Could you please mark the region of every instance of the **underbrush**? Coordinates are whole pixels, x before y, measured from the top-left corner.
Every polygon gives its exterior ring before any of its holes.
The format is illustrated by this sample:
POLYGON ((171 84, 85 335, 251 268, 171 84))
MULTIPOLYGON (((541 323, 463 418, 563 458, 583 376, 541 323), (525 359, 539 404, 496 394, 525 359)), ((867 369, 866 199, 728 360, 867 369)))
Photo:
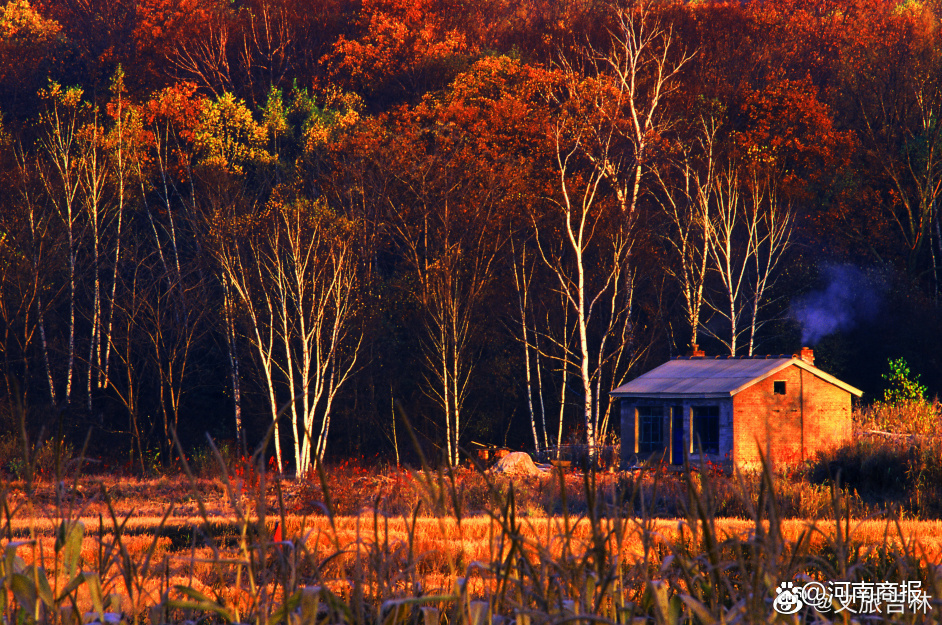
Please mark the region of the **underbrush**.
MULTIPOLYGON (((301 481, 293 512, 304 514, 326 514, 325 503, 329 503, 331 514, 347 516, 374 510, 385 516, 411 515, 418 507, 426 514, 468 517, 489 515, 514 488, 516 513, 525 517, 567 514, 584 514, 589 504, 583 487, 584 473, 574 471, 562 473, 562 481, 552 472, 541 476, 511 477, 489 474, 476 467, 459 467, 449 471, 441 479, 436 471, 418 471, 407 469, 387 469, 379 472, 352 460, 326 468, 320 472, 312 472, 301 481)), ((597 478, 597 496, 608 506, 614 505, 621 489, 625 487, 622 478, 613 473, 598 473, 597 478)))
POLYGON ((476 468, 403 470, 370 468, 353 461, 322 467, 296 482, 273 478, 260 452, 249 458, 213 444, 179 461, 184 475, 156 478, 150 486, 81 475, 81 454, 61 447, 31 447, 20 469, 25 479, 0 486, 0 622, 13 625, 144 624, 195 623, 435 625, 512 625, 815 622, 929 623, 942 621, 942 522, 911 520, 942 517, 942 446, 936 437, 909 435, 868 437, 790 471, 725 474, 713 466, 675 468, 655 463, 630 472, 558 471, 527 478, 506 478, 476 468), (784 593, 813 587, 827 590, 797 603, 782 604, 784 593), (869 604, 865 595, 839 595, 839 588, 884 589, 869 604), (888 612, 895 597, 901 610, 888 612))
POLYGON ((811 484, 839 483, 847 494, 858 499, 863 507, 873 513, 895 509, 901 510, 913 518, 942 518, 942 438, 889 437, 872 435, 859 437, 854 443, 820 456, 808 466, 806 477, 811 484))
MULTIPOLYGON (((593 502, 611 509, 618 507, 623 514, 654 518, 677 518, 686 515, 688 481, 710 483, 710 513, 717 517, 748 518, 758 499, 758 474, 731 475, 709 466, 680 470, 656 462, 633 471, 591 473, 592 495, 586 485, 587 473, 567 470, 564 474, 547 473, 542 476, 511 478, 461 466, 449 472, 441 485, 436 478, 430 481, 421 471, 387 469, 377 471, 351 460, 311 474, 299 483, 288 505, 289 512, 300 514, 348 516, 376 512, 384 516, 410 515, 418 508, 424 514, 473 517, 490 515, 513 487, 517 515, 523 517, 586 515, 593 502), (441 497, 442 492, 453 493, 453 497, 441 497)), ((806 467, 771 474, 772 492, 778 516, 790 519, 818 519, 829 515, 832 505, 830 486, 833 482, 829 474, 820 475, 816 464, 809 463, 806 467)), ((880 501, 865 499, 852 489, 845 494, 845 502, 854 516, 862 517, 883 512, 880 501)), ((829 466, 829 460, 822 460, 824 466, 829 466)))
POLYGON ((853 419, 856 430, 860 433, 875 431, 915 437, 938 437, 942 428, 942 405, 937 398, 932 401, 921 399, 902 400, 892 403, 878 401, 855 410, 853 419))
POLYGON ((935 519, 942 518, 942 406, 937 399, 931 401, 924 399, 922 389, 917 392, 888 391, 884 400, 856 409, 853 416, 855 436, 851 444, 817 456, 804 467, 799 476, 811 485, 824 486, 839 484, 843 492, 862 513, 873 514, 895 511, 912 518, 935 519))
MULTIPOLYGON (((79 496, 79 473, 57 475, 56 497, 43 503, 25 483, 25 498, 2 486, 3 536, 0 564, 0 619, 10 624, 145 623, 373 623, 377 625, 534 625, 554 623, 758 623, 781 619, 780 584, 844 583, 861 587, 891 584, 908 589, 902 613, 871 612, 866 622, 937 622, 942 588, 940 561, 942 524, 911 525, 892 518, 864 521, 855 518, 859 498, 834 487, 814 486, 816 506, 802 521, 784 518, 808 505, 808 488, 767 468, 754 475, 725 476, 707 469, 673 472, 659 466, 628 474, 558 472, 528 482, 499 479, 477 469, 374 473, 349 464, 321 471, 299 484, 271 480, 257 455, 250 471, 233 472, 218 452, 219 485, 229 501, 226 521, 209 514, 205 482, 187 468, 188 498, 199 509, 188 525, 171 518, 172 505, 146 535, 134 522, 133 513, 116 507, 118 485, 101 485, 97 494, 79 496), (87 513, 93 504, 105 507, 94 524, 87 513)), ((838 599, 815 606, 806 601, 791 619, 819 622, 846 622, 847 608, 838 599)))

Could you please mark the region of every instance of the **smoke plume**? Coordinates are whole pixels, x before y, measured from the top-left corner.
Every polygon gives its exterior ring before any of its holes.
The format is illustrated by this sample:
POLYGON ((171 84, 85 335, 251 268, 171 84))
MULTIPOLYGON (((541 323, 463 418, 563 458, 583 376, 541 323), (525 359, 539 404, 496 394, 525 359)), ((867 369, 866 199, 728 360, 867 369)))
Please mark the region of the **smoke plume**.
POLYGON ((858 268, 850 265, 827 265, 822 272, 826 287, 809 293, 793 302, 791 306, 791 315, 802 327, 802 345, 814 345, 824 337, 835 332, 851 330, 859 324, 872 321, 878 313, 886 286, 881 280, 872 278, 858 268))

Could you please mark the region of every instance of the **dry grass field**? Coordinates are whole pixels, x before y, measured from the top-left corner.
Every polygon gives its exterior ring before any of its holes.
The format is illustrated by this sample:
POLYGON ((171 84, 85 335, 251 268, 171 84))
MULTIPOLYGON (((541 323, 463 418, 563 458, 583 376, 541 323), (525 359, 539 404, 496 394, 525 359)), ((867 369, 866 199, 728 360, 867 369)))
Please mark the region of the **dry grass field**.
MULTIPOLYGON (((81 619, 155 623, 194 622, 438 624, 464 622, 474 625, 580 622, 643 623, 706 623, 759 622, 787 618, 772 609, 777 587, 782 581, 919 582, 931 602, 928 610, 869 614, 862 622, 937 622, 942 614, 942 521, 901 520, 894 515, 865 519, 852 517, 841 494, 832 498, 832 513, 814 518, 779 518, 771 475, 756 476, 756 492, 743 498, 751 513, 738 518, 717 517, 711 508, 715 498, 708 476, 687 480, 685 514, 671 519, 631 513, 619 502, 633 493, 616 493, 619 476, 600 476, 597 481, 569 475, 534 481, 481 478, 489 490, 487 506, 468 506, 482 497, 469 486, 471 478, 433 472, 383 478, 359 475, 407 497, 411 507, 396 515, 382 510, 380 495, 354 513, 329 497, 331 480, 259 482, 229 476, 199 479, 182 476, 143 480, 102 477, 63 482, 13 483, 4 488, 0 573, 6 592, 1 606, 5 623, 78 623, 81 619), (537 514, 550 493, 579 503, 580 512, 565 504, 561 514, 537 514), (409 498, 401 488, 403 480, 414 485, 409 498)), ((806 609, 797 616, 808 622, 848 622, 849 611, 806 609)))

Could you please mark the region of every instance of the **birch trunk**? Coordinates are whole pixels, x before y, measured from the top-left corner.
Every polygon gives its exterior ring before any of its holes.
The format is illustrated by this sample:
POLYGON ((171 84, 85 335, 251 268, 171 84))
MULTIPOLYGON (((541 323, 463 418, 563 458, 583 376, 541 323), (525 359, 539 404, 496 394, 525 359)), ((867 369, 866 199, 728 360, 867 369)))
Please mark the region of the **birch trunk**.
POLYGON ((81 179, 81 160, 76 155, 80 117, 84 106, 81 100, 83 95, 81 90, 75 89, 62 90, 57 84, 40 93, 49 102, 47 111, 43 116, 44 127, 40 143, 51 164, 51 171, 40 170, 48 197, 66 228, 68 247, 69 286, 69 311, 68 346, 64 402, 68 404, 71 399, 76 353, 76 338, 77 258, 78 253, 77 222, 79 215, 76 205, 81 179))
POLYGON ((108 316, 103 335, 105 343, 104 354, 98 380, 98 387, 107 389, 109 385, 109 378, 110 358, 112 346, 112 333, 118 281, 118 276, 122 245, 125 205, 125 178, 127 174, 125 158, 125 138, 124 134, 125 114, 123 103, 124 88, 123 83, 123 73, 118 73, 112 84, 112 89, 115 95, 116 103, 115 127, 114 131, 117 135, 115 156, 116 160, 117 190, 117 205, 116 228, 113 269, 112 273, 108 316))
MULTIPOLYGON (((249 236, 236 226, 226 233, 219 259, 225 278, 231 282, 244 318, 250 325, 253 342, 266 374, 273 420, 278 420, 277 371, 283 376, 284 393, 290 403, 281 409, 290 414, 295 477, 300 478, 325 456, 335 395, 352 374, 361 341, 349 343, 348 335, 353 314, 352 299, 356 284, 355 267, 349 236, 337 232, 346 226, 320 214, 322 209, 300 204, 279 206, 272 214, 253 217, 249 236)), ((279 470, 283 470, 278 424, 275 431, 279 470)))

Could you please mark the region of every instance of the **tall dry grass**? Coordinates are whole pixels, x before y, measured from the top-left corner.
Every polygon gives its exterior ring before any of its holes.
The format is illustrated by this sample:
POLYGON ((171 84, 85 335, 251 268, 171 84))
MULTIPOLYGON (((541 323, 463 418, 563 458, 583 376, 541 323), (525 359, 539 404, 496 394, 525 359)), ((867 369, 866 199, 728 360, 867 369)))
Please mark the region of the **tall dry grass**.
MULTIPOLYGON (((132 490, 126 485, 102 485, 94 496, 76 475, 58 476, 51 501, 15 495, 8 486, 0 488, 3 510, 0 617, 7 623, 75 623, 86 621, 165 624, 183 622, 441 624, 642 623, 759 623, 785 619, 772 608, 777 585, 783 581, 920 582, 933 601, 929 613, 869 614, 867 622, 935 622, 940 620, 942 523, 880 518, 856 519, 841 488, 828 489, 828 510, 808 519, 785 519, 781 513, 780 478, 767 469, 759 475, 719 479, 708 471, 689 471, 678 478, 653 470, 642 477, 557 474, 538 484, 520 484, 478 473, 473 484, 484 483, 485 493, 470 492, 466 475, 458 471, 416 471, 407 509, 385 515, 380 504, 354 514, 339 514, 325 472, 316 477, 321 489, 315 515, 291 513, 301 503, 287 496, 295 486, 267 478, 261 465, 250 489, 223 470, 215 484, 229 499, 225 515, 205 496, 207 483, 191 475, 186 514, 168 504, 164 516, 145 522, 120 508, 110 493, 132 490), (661 487, 679 499, 677 518, 658 518, 648 507, 659 504, 661 487), (738 518, 722 518, 720 511, 733 483, 742 512, 738 518), (536 515, 536 504, 559 511, 536 515), (487 505, 471 506, 480 497, 487 505)), ((808 605, 789 622, 850 622, 848 612, 817 612, 808 605)), ((39 484, 21 485, 38 493, 39 484)))
POLYGON ((858 408, 854 411, 853 417, 855 429, 859 432, 877 431, 900 435, 933 438, 939 436, 942 427, 942 405, 937 398, 931 401, 922 399, 907 400, 890 403, 878 401, 858 408))
POLYGON ((54 476, 38 474, 46 453, 24 443, 21 483, 0 485, 0 619, 6 624, 151 623, 196 623, 436 625, 530 625, 574 623, 677 623, 852 622, 851 614, 836 603, 821 612, 807 605, 789 618, 776 613, 773 602, 781 582, 918 583, 931 599, 928 611, 857 616, 858 622, 936 622, 942 619, 940 523, 903 520, 899 514, 868 515, 859 494, 840 487, 838 475, 807 487, 766 467, 759 474, 725 476, 694 466, 677 475, 653 466, 632 474, 562 473, 528 481, 501 479, 480 470, 431 470, 381 475, 347 466, 333 476, 322 470, 299 484, 269 478, 260 452, 233 472, 221 452, 209 445, 219 473, 208 480, 207 457, 199 458, 199 478, 180 455, 185 477, 160 480, 148 491, 127 483, 82 480, 80 463, 53 461, 54 476), (167 501, 142 502, 147 491, 167 501))

